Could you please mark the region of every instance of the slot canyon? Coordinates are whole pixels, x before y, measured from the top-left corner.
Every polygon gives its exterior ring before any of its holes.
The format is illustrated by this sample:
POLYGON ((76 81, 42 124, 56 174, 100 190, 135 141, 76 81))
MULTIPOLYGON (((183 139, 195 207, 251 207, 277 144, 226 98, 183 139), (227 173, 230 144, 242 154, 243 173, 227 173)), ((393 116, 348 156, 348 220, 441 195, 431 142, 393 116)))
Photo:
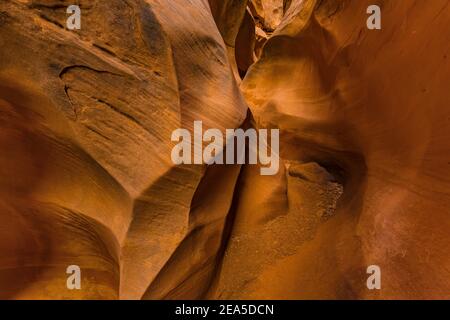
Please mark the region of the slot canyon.
POLYGON ((0 0, 0 299, 450 299, 450 0, 0 0), (280 129, 279 171, 274 175, 260 175, 260 164, 173 165, 171 133, 178 128, 193 130, 193 121, 202 121, 204 128, 230 129, 237 128, 280 129), (74 3, 81 7, 81 30, 66 29, 66 8, 74 3), (81 267, 82 290, 68 290, 66 268, 72 264, 81 267), (369 290, 366 285, 368 265, 381 268, 381 290, 369 290), (381 7, 381 30, 369 30, 366 24, 370 4, 381 7))

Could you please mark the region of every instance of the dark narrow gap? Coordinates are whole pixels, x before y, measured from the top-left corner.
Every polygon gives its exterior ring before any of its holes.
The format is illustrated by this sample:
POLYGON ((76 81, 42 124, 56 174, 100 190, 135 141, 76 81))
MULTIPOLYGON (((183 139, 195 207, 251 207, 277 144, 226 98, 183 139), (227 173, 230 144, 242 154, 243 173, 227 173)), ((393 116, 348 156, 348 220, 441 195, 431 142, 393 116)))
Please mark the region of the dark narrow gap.
POLYGON ((228 213, 226 219, 222 235, 222 239, 221 244, 216 256, 216 265, 212 274, 210 283, 207 287, 201 299, 206 299, 207 295, 214 292, 218 283, 219 277, 221 273, 224 258, 228 245, 229 241, 231 238, 237 210, 240 196, 240 190, 239 186, 241 185, 243 171, 245 165, 241 165, 239 176, 236 181, 236 186, 234 191, 233 196, 232 202, 228 213))
POLYGON ((242 80, 244 79, 246 75, 248 70, 243 70, 240 68, 238 68, 239 75, 242 80))
MULTIPOLYGON (((245 169, 246 164, 242 165, 236 182, 232 200, 226 219, 223 230, 221 244, 216 256, 216 263, 210 282, 202 296, 201 299, 205 299, 208 294, 214 293, 217 284, 219 279, 226 250, 227 250, 229 241, 231 239, 240 197, 240 187, 242 184, 243 176, 243 172, 245 169)), ((246 119, 240 127, 244 130, 251 128, 254 128, 254 121, 253 116, 250 110, 248 110, 246 119)), ((245 163, 248 163, 249 149, 248 140, 246 140, 245 153, 246 159, 245 163)))

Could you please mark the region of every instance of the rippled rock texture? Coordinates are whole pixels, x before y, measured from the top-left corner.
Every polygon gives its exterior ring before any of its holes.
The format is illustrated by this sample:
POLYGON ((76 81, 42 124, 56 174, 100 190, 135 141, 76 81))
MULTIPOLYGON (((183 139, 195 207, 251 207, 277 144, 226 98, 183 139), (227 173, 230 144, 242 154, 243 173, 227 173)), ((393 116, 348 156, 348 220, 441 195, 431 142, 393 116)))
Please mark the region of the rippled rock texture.
POLYGON ((311 299, 450 298, 450 59, 450 4, 448 0, 419 1, 405 0, 81 0, 82 30, 70 31, 65 27, 70 0, 0 0, 0 299, 311 299), (174 165, 169 157, 174 144, 169 137, 175 128, 192 128, 194 120, 202 120, 204 127, 220 129, 246 127, 280 129, 280 170, 275 176, 262 176, 256 165, 174 165), (82 290, 66 289, 66 267, 77 264, 82 269, 82 290), (366 8, 375 3, 382 9, 382 30, 368 30, 366 8), (366 286, 368 265, 379 265, 382 272, 382 290, 369 290, 366 286))

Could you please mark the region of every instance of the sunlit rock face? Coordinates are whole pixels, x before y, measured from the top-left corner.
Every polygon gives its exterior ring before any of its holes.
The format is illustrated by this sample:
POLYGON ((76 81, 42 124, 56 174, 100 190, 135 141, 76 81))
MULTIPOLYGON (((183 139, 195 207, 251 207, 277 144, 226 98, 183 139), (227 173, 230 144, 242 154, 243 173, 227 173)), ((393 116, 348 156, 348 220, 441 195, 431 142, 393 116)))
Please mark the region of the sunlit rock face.
MULTIPOLYGON (((171 133, 176 128, 191 129, 194 120, 203 120, 204 126, 222 129, 239 127, 246 117, 247 107, 232 74, 226 48, 206 1, 103 1, 79 1, 82 12, 82 29, 76 32, 65 30, 66 8, 72 1, 0 1, 0 85, 0 178, 1 205, 0 260, 0 295, 4 298, 141 298, 169 260, 180 248, 195 245, 199 267, 204 269, 214 265, 239 168, 231 166, 211 170, 201 166, 175 166, 170 159, 172 146, 171 133), (78 264, 83 271, 83 290, 66 289, 66 267, 78 264), (218 181, 208 191, 216 190, 221 199, 214 200, 199 190, 211 179, 218 181)), ((183 278, 197 268, 195 259, 189 256, 191 269, 178 275, 183 278)))
POLYGON ((241 87, 258 127, 281 128, 281 156, 285 161, 285 170, 276 177, 261 178, 250 168, 244 169, 233 231, 223 263, 214 297, 229 298, 448 298, 450 257, 447 253, 450 243, 448 211, 449 201, 450 108, 448 44, 450 12, 448 2, 376 1, 383 11, 382 30, 367 30, 364 12, 373 1, 293 1, 281 22, 265 45, 261 59, 249 69, 241 87), (382 290, 368 290, 365 283, 367 266, 375 264, 382 268, 382 290), (332 175, 332 179, 318 182, 319 172, 312 179, 304 173, 305 168, 318 165, 332 175), (341 190, 341 194, 335 206, 333 200, 341 190), (326 210, 334 206, 331 214, 326 210))
POLYGON ((449 2, 445 0, 422 1, 364 0, 169 0, 81 0, 82 28, 74 32, 65 28, 69 0, 0 0, 0 257, 0 299, 321 299, 450 298, 450 221, 447 216, 450 203, 450 121, 449 2), (174 165, 170 158, 172 147, 171 132, 178 128, 192 129, 194 120, 202 120, 205 128, 280 128, 280 170, 274 176, 262 176, 258 165, 174 165), (366 25, 368 5, 378 4, 382 11, 382 30, 369 30, 366 25), (82 290, 67 290, 67 266, 78 265, 82 271, 82 290), (369 265, 378 265, 382 271, 382 290, 369 290, 366 285, 369 265))
POLYGON ((257 25, 262 29, 271 34, 277 27, 280 23, 284 15, 284 5, 283 0, 251 0, 249 4, 249 8, 251 12, 257 25))

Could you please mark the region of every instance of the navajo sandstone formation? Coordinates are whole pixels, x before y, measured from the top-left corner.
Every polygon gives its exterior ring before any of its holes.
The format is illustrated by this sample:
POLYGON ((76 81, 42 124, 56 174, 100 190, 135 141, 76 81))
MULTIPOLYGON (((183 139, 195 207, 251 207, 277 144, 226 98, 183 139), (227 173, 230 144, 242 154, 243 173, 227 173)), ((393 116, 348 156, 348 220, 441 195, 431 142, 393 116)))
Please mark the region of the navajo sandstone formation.
POLYGON ((0 0, 0 299, 161 299, 242 298, 311 299, 450 298, 450 95, 448 90, 450 81, 450 1, 374 0, 80 0, 83 27, 78 31, 65 30, 66 11, 71 0, 0 0), (177 128, 192 128, 193 120, 202 120, 205 127, 222 129, 244 127, 280 128, 280 172, 273 176, 261 176, 256 165, 172 165, 170 132, 177 128), (82 272, 82 290, 66 290, 67 265, 80 265, 82 272), (382 290, 366 289, 366 267, 379 264, 382 271, 382 290), (366 8, 373 3, 382 8, 382 30, 368 30, 366 8))

